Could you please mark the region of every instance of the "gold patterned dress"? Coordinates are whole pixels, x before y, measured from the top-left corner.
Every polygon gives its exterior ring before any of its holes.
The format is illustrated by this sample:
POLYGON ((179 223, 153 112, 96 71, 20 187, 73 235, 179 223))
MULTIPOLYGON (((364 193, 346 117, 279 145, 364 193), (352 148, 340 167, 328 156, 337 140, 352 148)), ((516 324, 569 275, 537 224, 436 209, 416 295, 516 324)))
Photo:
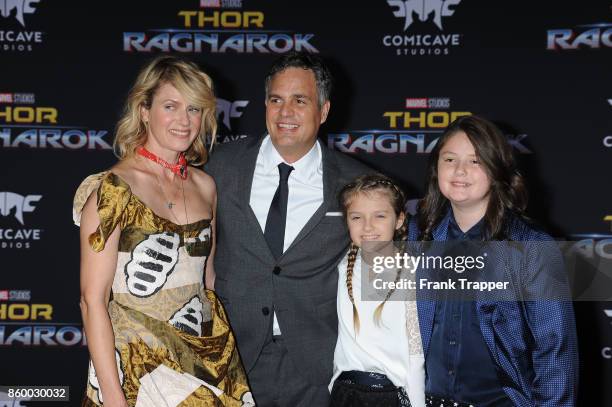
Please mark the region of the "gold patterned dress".
MULTIPOLYGON (((162 406, 255 406, 226 315, 214 292, 205 289, 203 284, 206 259, 211 249, 211 235, 210 220, 202 220, 185 225, 178 225, 158 216, 132 193, 128 184, 110 171, 90 176, 83 181, 76 194, 74 204, 75 223, 80 224, 80 215, 87 198, 97 190, 97 203, 100 226, 88 239, 94 251, 103 251, 106 240, 117 226, 121 229, 117 265, 112 286, 112 295, 108 309, 115 337, 116 359, 120 381, 129 406, 139 407, 162 406)), ((90 361, 86 395, 83 406, 103 405, 103 400, 94 368, 90 361)))

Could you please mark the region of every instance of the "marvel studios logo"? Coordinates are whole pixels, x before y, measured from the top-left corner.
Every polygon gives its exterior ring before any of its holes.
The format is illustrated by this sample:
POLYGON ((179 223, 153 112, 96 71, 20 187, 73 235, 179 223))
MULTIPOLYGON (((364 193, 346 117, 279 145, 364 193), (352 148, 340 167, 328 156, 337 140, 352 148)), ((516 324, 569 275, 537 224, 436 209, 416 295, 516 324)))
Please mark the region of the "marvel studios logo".
POLYGON ((0 290, 0 301, 31 301, 31 290, 0 290))
POLYGON ((0 103, 23 104, 35 104, 35 94, 31 93, 0 93, 0 103))
POLYGON ((200 0, 200 8, 242 8, 242 0, 200 0))
POLYGON ((405 109, 450 109, 450 98, 406 98, 405 109))

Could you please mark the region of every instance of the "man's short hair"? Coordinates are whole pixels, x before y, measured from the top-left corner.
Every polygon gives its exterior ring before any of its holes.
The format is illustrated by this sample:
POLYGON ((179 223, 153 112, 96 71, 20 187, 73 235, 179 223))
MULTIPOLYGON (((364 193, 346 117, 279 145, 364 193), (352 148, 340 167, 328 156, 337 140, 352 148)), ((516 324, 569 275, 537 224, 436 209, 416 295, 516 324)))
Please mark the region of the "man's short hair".
POLYGON ((301 68, 305 70, 309 70, 314 72, 317 89, 319 109, 330 99, 332 87, 332 77, 329 70, 321 58, 316 55, 305 52, 292 51, 282 56, 276 60, 268 72, 265 78, 265 87, 266 101, 268 97, 270 84, 273 76, 278 73, 290 68, 301 68))

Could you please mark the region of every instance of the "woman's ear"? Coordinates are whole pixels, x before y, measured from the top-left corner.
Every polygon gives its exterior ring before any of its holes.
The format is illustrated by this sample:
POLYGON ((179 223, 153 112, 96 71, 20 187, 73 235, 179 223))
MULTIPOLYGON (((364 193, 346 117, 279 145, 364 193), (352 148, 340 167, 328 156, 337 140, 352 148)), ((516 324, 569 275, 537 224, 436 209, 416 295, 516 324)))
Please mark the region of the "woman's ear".
POLYGON ((143 122, 146 123, 149 121, 149 109, 148 109, 143 105, 141 105, 140 108, 140 115, 143 122))

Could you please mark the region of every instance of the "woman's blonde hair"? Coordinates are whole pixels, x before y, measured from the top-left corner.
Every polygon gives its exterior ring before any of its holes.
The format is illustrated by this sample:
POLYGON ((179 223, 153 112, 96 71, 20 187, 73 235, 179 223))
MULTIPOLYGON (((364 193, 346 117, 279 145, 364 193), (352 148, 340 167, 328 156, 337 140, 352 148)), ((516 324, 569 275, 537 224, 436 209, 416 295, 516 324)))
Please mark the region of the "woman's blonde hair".
POLYGON ((144 144, 147 136, 147 129, 141 114, 141 108, 150 109, 155 94, 160 86, 167 83, 175 87, 183 97, 185 97, 189 104, 202 109, 200 132, 185 154, 187 161, 192 165, 203 165, 207 159, 206 138, 210 136, 210 147, 214 144, 217 129, 216 116, 216 99, 213 92, 213 86, 211 78, 201 70, 195 63, 172 56, 161 56, 154 59, 142 69, 128 95, 123 114, 117 125, 116 133, 114 141, 114 151, 121 160, 133 155, 136 148, 144 144))

